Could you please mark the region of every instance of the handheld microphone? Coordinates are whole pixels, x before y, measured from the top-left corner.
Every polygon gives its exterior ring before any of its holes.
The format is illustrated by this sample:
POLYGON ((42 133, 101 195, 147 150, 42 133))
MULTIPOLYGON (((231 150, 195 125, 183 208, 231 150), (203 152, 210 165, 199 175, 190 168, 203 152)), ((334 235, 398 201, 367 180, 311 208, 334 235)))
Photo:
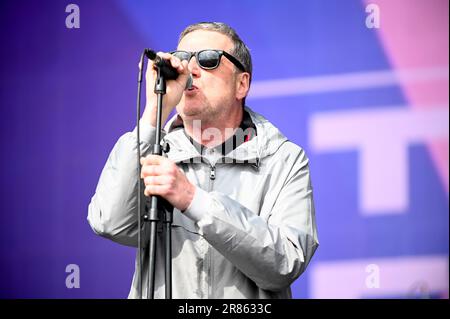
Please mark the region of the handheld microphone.
MULTIPOLYGON (((160 69, 160 71, 163 76, 166 80, 173 80, 177 79, 179 75, 178 71, 174 68, 172 66, 169 61, 164 59, 157 55, 154 51, 149 49, 145 49, 144 52, 147 58, 153 61, 154 66, 160 69)), ((186 85, 186 89, 187 89, 191 88, 193 80, 191 75, 189 73, 189 76, 186 85)))

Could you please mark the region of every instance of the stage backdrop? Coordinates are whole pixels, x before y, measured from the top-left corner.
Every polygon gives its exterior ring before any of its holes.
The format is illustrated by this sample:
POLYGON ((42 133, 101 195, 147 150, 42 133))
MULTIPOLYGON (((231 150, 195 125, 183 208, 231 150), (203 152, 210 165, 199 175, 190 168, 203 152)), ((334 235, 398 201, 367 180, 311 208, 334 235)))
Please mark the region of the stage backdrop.
POLYGON ((181 1, 107 0, 41 1, 3 0, 0 4, 0 131, 1 151, 0 168, 0 298, 126 298, 134 269, 135 250, 95 236, 86 220, 87 209, 102 168, 116 140, 135 125, 136 80, 138 59, 143 47, 169 51, 176 47, 179 32, 189 24, 201 21, 223 21, 234 27, 251 49, 254 63, 254 76, 248 105, 272 121, 289 139, 303 147, 309 157, 315 197, 320 246, 308 269, 292 286, 295 298, 373 298, 448 297, 449 207, 449 103, 448 0, 302 1, 181 1))

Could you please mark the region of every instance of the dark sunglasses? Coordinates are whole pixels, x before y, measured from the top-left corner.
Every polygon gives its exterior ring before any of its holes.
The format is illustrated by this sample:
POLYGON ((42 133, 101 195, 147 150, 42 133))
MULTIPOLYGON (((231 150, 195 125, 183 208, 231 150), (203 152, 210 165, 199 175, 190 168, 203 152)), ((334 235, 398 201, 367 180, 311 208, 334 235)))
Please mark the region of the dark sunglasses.
POLYGON ((170 53, 182 61, 187 59, 188 63, 192 57, 195 56, 198 65, 202 68, 207 70, 211 70, 216 68, 219 66, 222 55, 226 57, 237 67, 242 71, 246 72, 244 67, 235 57, 224 51, 220 50, 206 49, 207 50, 196 51, 198 52, 178 51, 173 51, 170 53))

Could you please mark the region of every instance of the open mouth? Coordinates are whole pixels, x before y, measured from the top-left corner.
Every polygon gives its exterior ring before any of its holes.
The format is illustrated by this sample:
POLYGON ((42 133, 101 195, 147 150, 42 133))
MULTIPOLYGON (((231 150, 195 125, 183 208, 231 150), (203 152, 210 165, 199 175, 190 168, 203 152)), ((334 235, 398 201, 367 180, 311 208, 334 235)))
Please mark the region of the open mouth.
POLYGON ((199 90, 197 89, 199 88, 194 85, 190 85, 192 86, 185 91, 187 91, 191 92, 197 90, 199 90))

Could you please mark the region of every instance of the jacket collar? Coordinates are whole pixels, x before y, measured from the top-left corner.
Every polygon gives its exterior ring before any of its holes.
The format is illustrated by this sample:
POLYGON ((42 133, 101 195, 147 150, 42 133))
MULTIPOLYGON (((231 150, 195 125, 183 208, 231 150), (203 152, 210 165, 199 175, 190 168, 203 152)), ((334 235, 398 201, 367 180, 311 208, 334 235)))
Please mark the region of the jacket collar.
MULTIPOLYGON (((274 153, 287 139, 281 132, 266 119, 262 116, 254 112, 249 107, 244 107, 250 116, 251 120, 256 127, 257 135, 248 141, 240 145, 223 157, 225 162, 242 163, 252 163, 259 167, 261 159, 274 153)), ((186 135, 183 128, 181 119, 177 114, 169 120, 164 129, 166 133, 163 139, 163 143, 168 143, 170 148, 167 157, 177 163, 185 161, 201 162, 202 156, 198 149, 194 146, 186 135)))

